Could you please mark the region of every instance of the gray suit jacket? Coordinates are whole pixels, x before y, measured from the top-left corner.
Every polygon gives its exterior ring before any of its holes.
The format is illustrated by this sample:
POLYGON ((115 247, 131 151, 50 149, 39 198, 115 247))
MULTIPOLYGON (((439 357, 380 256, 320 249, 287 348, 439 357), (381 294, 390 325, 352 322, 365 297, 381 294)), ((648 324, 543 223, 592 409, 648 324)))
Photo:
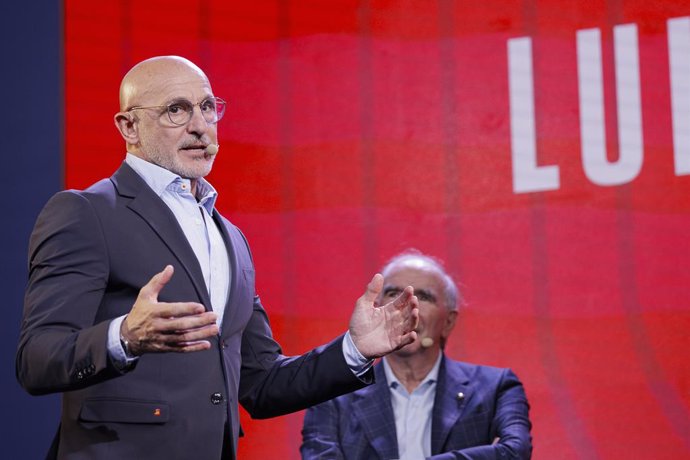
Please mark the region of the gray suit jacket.
MULTIPOLYGON (((444 356, 441 363, 432 413, 431 453, 434 460, 467 459, 503 459, 508 458, 529 459, 532 449, 530 432, 531 424, 528 415, 529 406, 521 383, 511 370, 469 364, 451 360, 444 356), (495 437, 500 437, 500 442, 492 444, 495 437)), ((343 459, 354 460, 399 459, 395 422, 388 385, 381 362, 375 368, 376 384, 308 409, 305 415, 301 451, 303 459, 343 459)))
POLYGON ((61 423, 51 456, 63 459, 219 459, 224 441, 231 443, 231 458, 236 448, 239 431, 238 401, 256 418, 270 417, 295 411, 361 387, 363 382, 355 377, 343 359, 341 338, 297 358, 282 357, 279 345, 273 340, 266 314, 254 289, 254 267, 247 243, 238 229, 214 210, 214 217, 227 247, 231 269, 230 291, 220 335, 212 339, 212 349, 190 354, 167 353, 142 355, 133 368, 119 371, 109 359, 106 345, 107 329, 111 319, 129 312, 141 288, 168 263, 175 267, 173 278, 160 293, 159 301, 196 301, 210 309, 210 302, 200 266, 172 212, 129 166, 124 163, 112 177, 101 181, 84 191, 63 191, 53 197, 40 214, 30 240, 30 272, 16 364, 18 381, 32 394, 63 392, 61 423))

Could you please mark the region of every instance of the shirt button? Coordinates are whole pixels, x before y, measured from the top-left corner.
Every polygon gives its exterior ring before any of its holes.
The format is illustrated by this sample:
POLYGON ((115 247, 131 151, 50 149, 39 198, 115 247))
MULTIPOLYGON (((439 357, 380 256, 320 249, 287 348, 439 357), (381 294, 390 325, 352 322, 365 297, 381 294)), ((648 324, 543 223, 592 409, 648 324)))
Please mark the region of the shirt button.
POLYGON ((223 395, 220 393, 213 393, 210 397, 210 399, 213 405, 217 405, 221 403, 223 400, 223 395))

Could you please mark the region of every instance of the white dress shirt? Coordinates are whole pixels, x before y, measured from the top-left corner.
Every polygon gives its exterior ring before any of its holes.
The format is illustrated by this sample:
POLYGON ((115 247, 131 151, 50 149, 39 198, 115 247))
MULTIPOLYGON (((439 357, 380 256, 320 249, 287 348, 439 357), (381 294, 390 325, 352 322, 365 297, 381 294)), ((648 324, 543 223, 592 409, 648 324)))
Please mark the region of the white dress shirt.
POLYGON ((383 366, 390 392, 391 401, 395 420, 399 460, 419 460, 431 456, 431 435, 432 415, 438 374, 442 355, 439 351, 439 355, 433 367, 419 385, 410 393, 396 377, 386 359, 383 357, 383 366))

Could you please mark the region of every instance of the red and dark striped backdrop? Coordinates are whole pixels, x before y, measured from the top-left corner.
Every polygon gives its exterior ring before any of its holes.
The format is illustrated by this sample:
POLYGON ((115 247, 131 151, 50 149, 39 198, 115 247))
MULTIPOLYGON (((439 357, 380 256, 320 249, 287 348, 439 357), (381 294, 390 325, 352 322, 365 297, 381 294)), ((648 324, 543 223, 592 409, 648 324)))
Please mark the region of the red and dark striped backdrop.
MULTIPOLYGON (((344 331, 353 304, 376 269, 395 252, 412 246, 444 259, 469 301, 447 351, 454 358, 515 369, 525 384, 533 410, 535 459, 680 458, 690 456, 690 246, 687 235, 690 223, 690 153, 690 7, 686 1, 488 1, 484 2, 340 0, 230 2, 217 0, 89 2, 65 1, 65 185, 81 188, 111 173, 123 159, 124 146, 112 123, 120 78, 135 62, 154 55, 179 53, 205 68, 217 93, 230 103, 219 129, 222 148, 210 179, 220 191, 219 209, 244 230, 254 250, 259 290, 286 354, 302 353, 344 331)), ((302 413, 267 421, 242 420, 247 436, 240 442, 240 458, 298 458, 302 413)))

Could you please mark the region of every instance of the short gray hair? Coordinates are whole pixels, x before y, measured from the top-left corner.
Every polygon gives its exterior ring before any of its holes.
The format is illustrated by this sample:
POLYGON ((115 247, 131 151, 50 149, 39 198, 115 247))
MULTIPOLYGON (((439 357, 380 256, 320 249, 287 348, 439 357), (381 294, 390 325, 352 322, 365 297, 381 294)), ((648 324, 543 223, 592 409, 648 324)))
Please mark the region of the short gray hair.
POLYGON ((414 248, 410 248, 392 257, 381 269, 381 273, 385 278, 395 265, 399 264, 403 264, 408 261, 418 261, 429 267, 438 273, 443 281, 444 285, 444 292, 446 307, 451 311, 457 311, 459 307, 465 305, 465 301, 452 277, 446 271, 442 261, 432 256, 425 254, 414 248))

